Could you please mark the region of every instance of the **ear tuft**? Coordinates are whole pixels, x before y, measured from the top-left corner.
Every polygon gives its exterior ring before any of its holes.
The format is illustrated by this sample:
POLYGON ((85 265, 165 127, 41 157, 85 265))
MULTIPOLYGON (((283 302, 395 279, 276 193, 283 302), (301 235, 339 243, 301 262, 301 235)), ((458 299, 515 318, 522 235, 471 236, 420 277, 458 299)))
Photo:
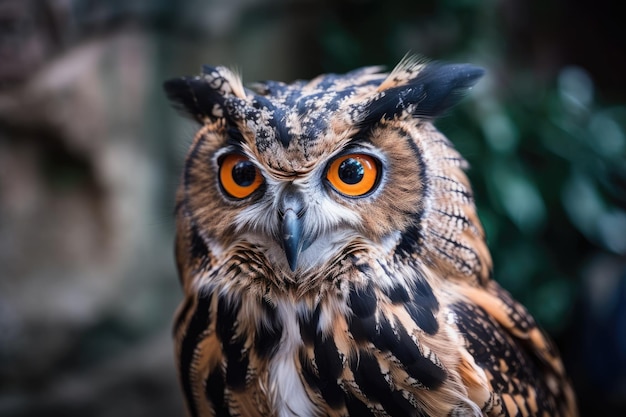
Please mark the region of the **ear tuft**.
MULTIPOLYGON (((361 124, 374 123, 383 119, 391 119, 407 115, 422 118, 435 118, 440 116, 460 101, 464 95, 484 74, 484 69, 468 64, 442 64, 436 63, 424 64, 420 62, 410 66, 412 78, 402 80, 403 82, 395 86, 381 90, 372 100, 365 104, 363 110, 365 114, 361 124)), ((393 80, 399 79, 398 70, 394 70, 389 76, 394 76, 393 80)), ((393 84, 388 79, 380 86, 393 84)))
POLYGON ((414 115, 420 117, 437 117, 458 103, 465 95, 485 73, 484 69, 470 64, 452 64, 446 65, 432 64, 425 67, 415 80, 423 85, 426 96, 415 108, 414 115))
POLYGON ((181 77, 168 80, 163 85, 165 92, 176 108, 201 123, 205 123, 207 120, 214 121, 221 118, 227 117, 224 102, 231 97, 245 98, 245 90, 239 77, 224 67, 215 67, 203 66, 202 75, 191 77, 181 77))

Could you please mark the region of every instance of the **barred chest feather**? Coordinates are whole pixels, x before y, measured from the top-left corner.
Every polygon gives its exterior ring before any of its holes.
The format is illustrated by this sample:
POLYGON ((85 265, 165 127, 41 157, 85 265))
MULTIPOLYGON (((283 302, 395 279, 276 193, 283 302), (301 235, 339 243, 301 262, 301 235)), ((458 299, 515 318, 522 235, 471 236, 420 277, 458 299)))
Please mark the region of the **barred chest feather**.
POLYGON ((448 307, 442 308, 436 294, 426 278, 406 271, 407 267, 377 259, 375 269, 354 257, 355 265, 332 274, 335 278, 318 297, 278 295, 253 284, 244 288, 234 279, 220 285, 207 287, 195 292, 201 296, 181 309, 176 329, 180 360, 179 367, 192 416, 204 415, 202 409, 211 415, 290 416, 345 416, 446 415, 481 415, 479 407, 469 397, 459 372, 458 350, 462 348, 462 341, 456 334, 455 316, 448 307), (390 279, 386 272, 403 273, 412 280, 390 279))
POLYGON ((540 415, 545 411, 552 415, 571 415, 556 400, 571 394, 558 380, 563 371, 557 356, 525 311, 493 282, 482 291, 466 284, 442 281, 428 269, 382 257, 365 259, 355 255, 347 268, 339 266, 321 294, 278 293, 266 286, 267 276, 255 276, 248 270, 228 263, 199 275, 210 279, 193 291, 182 306, 175 326, 181 381, 191 416, 473 416, 540 415), (541 366, 534 355, 541 355, 545 363, 541 366), (527 341, 534 343, 533 351, 527 348, 527 341))

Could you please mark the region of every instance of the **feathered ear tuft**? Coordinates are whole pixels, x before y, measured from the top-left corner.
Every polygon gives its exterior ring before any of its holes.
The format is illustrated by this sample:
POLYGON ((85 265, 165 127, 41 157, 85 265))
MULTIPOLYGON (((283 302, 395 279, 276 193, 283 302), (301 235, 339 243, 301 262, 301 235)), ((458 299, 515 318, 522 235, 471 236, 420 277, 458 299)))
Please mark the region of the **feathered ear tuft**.
POLYGON ((438 63, 425 64, 418 61, 407 61, 408 64, 400 64, 379 87, 379 93, 363 107, 363 111, 365 115, 361 123, 365 125, 385 119, 391 119, 404 116, 404 115, 430 119, 438 117, 460 101, 463 96, 484 74, 484 69, 468 64, 450 64, 446 65, 438 63))
POLYGON ((168 97, 180 111, 190 116, 199 122, 204 123, 227 117, 225 102, 230 98, 237 98, 244 99, 246 94, 243 86, 239 77, 225 67, 215 67, 203 66, 202 76, 182 77, 169 80, 162 85, 168 97))

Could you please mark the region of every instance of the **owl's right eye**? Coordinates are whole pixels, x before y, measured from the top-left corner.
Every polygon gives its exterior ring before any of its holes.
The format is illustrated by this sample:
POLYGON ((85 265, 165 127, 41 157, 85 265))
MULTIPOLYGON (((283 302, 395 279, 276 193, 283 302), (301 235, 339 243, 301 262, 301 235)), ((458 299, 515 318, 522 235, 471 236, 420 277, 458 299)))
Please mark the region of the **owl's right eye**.
POLYGON ((228 154, 220 161, 219 174, 220 183, 224 191, 232 197, 242 199, 251 195, 263 182, 263 178, 258 169, 252 162, 243 155, 239 154, 228 154))

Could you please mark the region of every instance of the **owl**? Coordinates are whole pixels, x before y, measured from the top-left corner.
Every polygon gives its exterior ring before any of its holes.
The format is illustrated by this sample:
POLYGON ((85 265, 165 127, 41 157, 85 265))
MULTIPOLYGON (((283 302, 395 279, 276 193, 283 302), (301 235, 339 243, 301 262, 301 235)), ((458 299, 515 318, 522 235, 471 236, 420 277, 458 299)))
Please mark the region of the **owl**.
POLYGON ((408 57, 388 74, 373 66, 342 74, 325 74, 308 81, 284 82, 268 81, 244 87, 239 76, 224 67, 203 67, 201 75, 168 80, 163 87, 175 106, 200 123, 185 161, 175 209, 177 225, 176 250, 177 266, 184 295, 174 323, 175 354, 188 416, 577 416, 574 396, 557 351, 526 310, 491 278, 492 263, 466 174, 467 164, 448 139, 434 127, 433 121, 461 99, 484 73, 479 67, 431 62, 408 57))

